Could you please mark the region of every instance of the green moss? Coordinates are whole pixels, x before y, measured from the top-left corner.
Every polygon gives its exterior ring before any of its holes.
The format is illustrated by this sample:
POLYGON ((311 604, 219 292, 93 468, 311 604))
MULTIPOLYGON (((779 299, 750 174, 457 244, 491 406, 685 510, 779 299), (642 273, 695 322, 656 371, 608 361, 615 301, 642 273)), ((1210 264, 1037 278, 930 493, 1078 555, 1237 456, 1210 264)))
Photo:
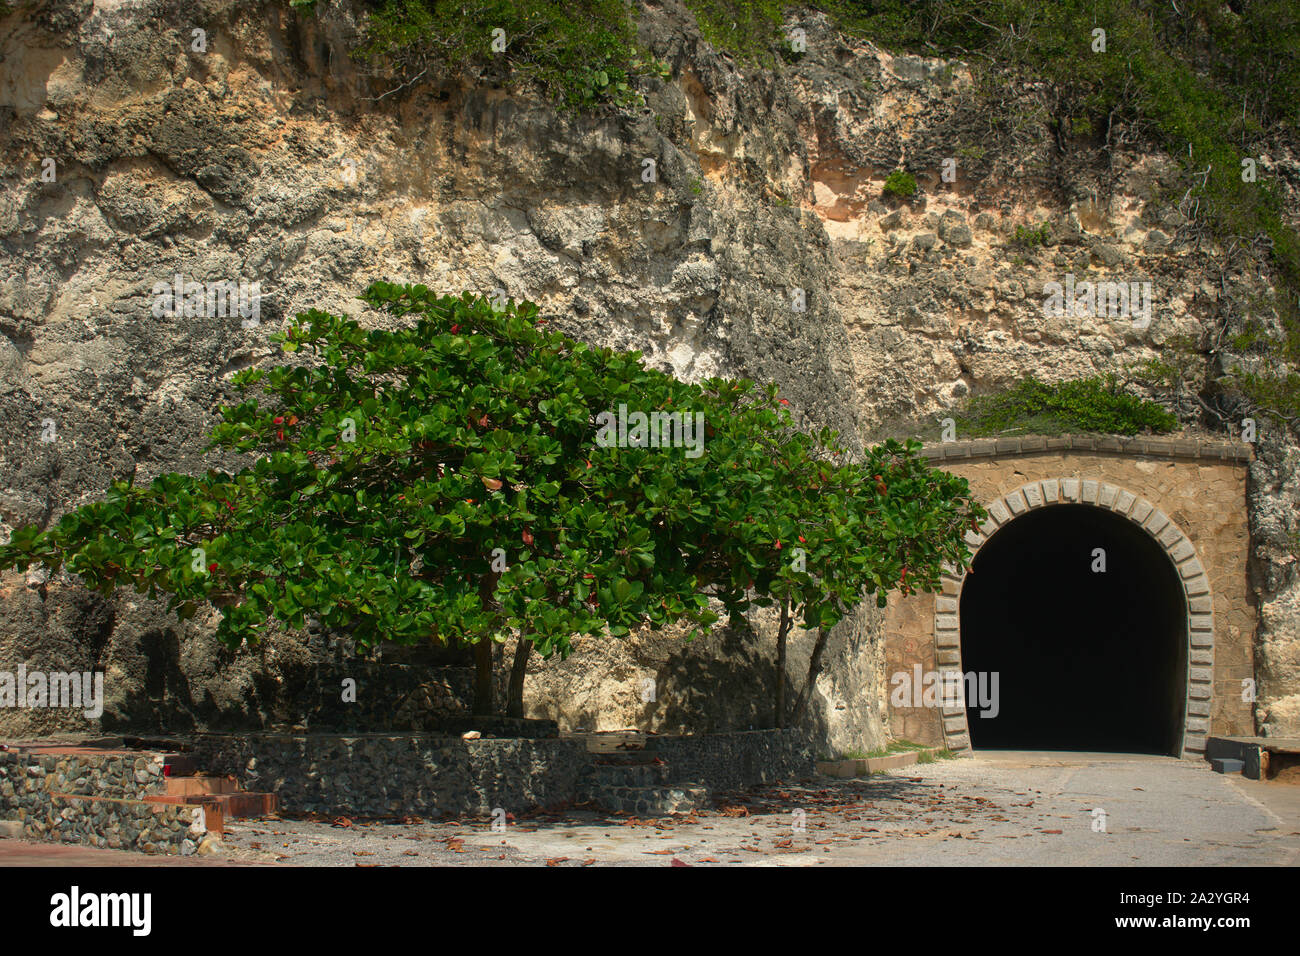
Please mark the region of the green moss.
POLYGON ((941 760, 945 760, 956 759, 958 755, 945 748, 932 752, 925 752, 918 754, 918 764, 929 764, 941 760))

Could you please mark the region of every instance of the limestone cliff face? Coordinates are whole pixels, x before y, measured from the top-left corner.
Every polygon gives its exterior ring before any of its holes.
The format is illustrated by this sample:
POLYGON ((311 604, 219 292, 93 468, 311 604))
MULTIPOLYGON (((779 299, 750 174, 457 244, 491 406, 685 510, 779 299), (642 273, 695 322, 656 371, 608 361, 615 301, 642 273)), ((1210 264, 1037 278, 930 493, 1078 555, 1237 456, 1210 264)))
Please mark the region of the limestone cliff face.
MULTIPOLYGON (((52 519, 119 478, 210 466, 202 441, 234 371, 275 358, 267 335, 298 310, 314 306, 364 316, 354 295, 379 277, 531 299, 565 331, 599 345, 642 349, 652 363, 689 379, 718 373, 776 381, 806 422, 832 425, 858 446, 969 393, 1033 372, 1049 380, 1124 368, 1205 319, 1221 286, 1213 251, 1178 243, 1178 214, 1153 201, 1175 165, 1157 156, 1116 152, 1117 190, 1105 190, 1097 157, 1076 151, 1065 160, 1042 122, 990 124, 961 65, 897 56, 843 40, 819 15, 805 17, 809 54, 772 72, 741 67, 702 41, 689 13, 671 0, 642 11, 641 39, 672 66, 672 80, 648 84, 645 110, 570 116, 529 95, 451 78, 399 89, 359 74, 346 53, 356 34, 355 12, 344 2, 302 18, 277 1, 67 0, 37 4, 0 20, 0 530, 52 519), (1141 331, 1122 321, 1044 317, 1041 286, 1067 272, 1153 282, 1152 325, 1141 331), (244 328, 239 318, 154 317, 152 287, 179 274, 192 281, 261 283, 260 325, 244 328), (882 199, 884 177, 900 164, 931 172, 912 201, 882 199), (1008 244, 1015 226, 1053 222, 1051 245, 1028 252, 1008 244), (956 182, 939 178, 947 158, 956 159, 956 182), (205 30, 206 52, 192 50, 192 30, 205 30), (645 159, 655 160, 656 181, 644 182, 645 159)), ((159 603, 128 593, 103 601, 68 581, 6 575, 0 597, 0 661, 107 671, 106 727, 301 723, 292 686, 321 654, 313 639, 283 634, 259 649, 225 654, 210 641, 212 620, 174 621, 159 603)), ((697 645, 649 634, 542 665, 530 683, 530 711, 577 727, 648 726, 660 730, 758 726, 770 722, 771 627, 759 620, 757 640, 719 632, 697 645), (644 677, 656 678, 657 702, 642 701, 644 677)), ((1291 560, 1298 453, 1267 434, 1251 501, 1260 606, 1262 719, 1273 734, 1300 728, 1300 588, 1291 560)), ((880 621, 871 608, 837 630, 813 709, 826 749, 875 746, 885 737, 880 621)), ((0 714, 9 733, 70 726, 67 713, 0 714)), ((789 678, 800 682, 811 640, 796 637, 789 678)))

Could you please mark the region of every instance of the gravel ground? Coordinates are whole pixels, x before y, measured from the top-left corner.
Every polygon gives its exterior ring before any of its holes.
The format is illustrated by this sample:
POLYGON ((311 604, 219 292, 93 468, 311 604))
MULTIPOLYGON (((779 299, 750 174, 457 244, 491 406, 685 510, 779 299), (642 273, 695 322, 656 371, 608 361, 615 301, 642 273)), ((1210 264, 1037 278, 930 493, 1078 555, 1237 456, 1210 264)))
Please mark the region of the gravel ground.
POLYGON ((399 866, 890 865, 989 865, 1174 866, 1295 865, 1300 862, 1300 787, 1216 775, 1205 764, 1162 757, 988 752, 976 758, 940 761, 850 781, 825 778, 718 797, 713 807, 679 818, 646 819, 576 810, 511 816, 504 832, 493 831, 490 820, 374 821, 289 818, 231 822, 223 855, 232 861, 314 866, 399 866))

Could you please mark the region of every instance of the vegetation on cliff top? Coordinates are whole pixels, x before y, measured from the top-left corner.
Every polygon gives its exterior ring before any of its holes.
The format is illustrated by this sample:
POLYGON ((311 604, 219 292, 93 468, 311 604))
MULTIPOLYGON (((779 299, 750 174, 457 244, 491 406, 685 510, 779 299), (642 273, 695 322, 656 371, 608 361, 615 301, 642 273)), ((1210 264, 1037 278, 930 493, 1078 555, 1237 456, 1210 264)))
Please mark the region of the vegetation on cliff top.
POLYGON ((630 10, 625 0, 575 0, 560 5, 543 0, 371 0, 372 12, 365 29, 365 40, 355 54, 364 61, 389 60, 409 79, 427 74, 452 74, 506 67, 510 80, 535 83, 557 102, 569 108, 589 108, 603 102, 626 107, 641 101, 634 85, 636 77, 663 74, 665 69, 636 44, 630 10))
MULTIPOLYGON (((844 32, 895 50, 956 58, 997 71, 1004 89, 1006 75, 1041 84, 1050 119, 1062 141, 1083 131, 1107 152, 1125 139, 1147 138, 1184 162, 1186 183, 1164 198, 1190 215, 1194 228, 1225 243, 1246 275, 1270 264, 1278 277, 1278 290, 1229 305, 1202 339, 1184 346, 1202 367, 1180 360, 1149 362, 1139 371, 1146 382, 1179 390, 1193 387, 1206 413, 1224 419, 1244 406, 1300 427, 1300 333, 1300 234, 1285 220, 1280 196, 1265 175, 1247 182, 1242 161, 1258 161, 1264 141, 1300 120, 1300 8, 1291 0, 1185 0, 1178 4, 1149 0, 821 0, 798 4, 775 0, 685 0, 707 41, 744 59, 770 65, 776 54, 792 57, 792 42, 782 33, 811 9, 825 14, 844 32), (1098 50, 1096 30, 1105 30, 1105 51, 1098 50)), ((437 69, 454 71, 505 63, 512 79, 533 81, 569 108, 637 104, 636 80, 665 70, 635 40, 633 8, 622 0, 579 0, 562 6, 536 0, 374 0, 360 57, 391 60, 410 78, 437 69), (492 30, 504 30, 505 48, 493 53, 492 30)))

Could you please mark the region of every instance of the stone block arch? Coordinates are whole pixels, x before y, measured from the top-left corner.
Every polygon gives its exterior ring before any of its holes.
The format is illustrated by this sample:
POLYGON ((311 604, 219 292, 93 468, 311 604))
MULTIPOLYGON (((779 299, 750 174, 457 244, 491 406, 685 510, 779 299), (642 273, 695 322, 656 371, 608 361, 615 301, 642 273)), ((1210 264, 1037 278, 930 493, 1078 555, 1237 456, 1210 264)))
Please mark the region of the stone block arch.
MULTIPOLYGON (((1186 603, 1187 676, 1183 712, 1181 755, 1187 758, 1203 758, 1209 729, 1209 719, 1192 712, 1193 701, 1204 701, 1206 709, 1213 693, 1213 667, 1194 664, 1196 658, 1212 657, 1214 645, 1213 602, 1209 578, 1191 540, 1169 516, 1139 494, 1097 478, 1063 477, 1029 482, 984 504, 990 515, 977 532, 968 532, 966 539, 974 555, 999 530, 1032 510, 1060 504, 1086 505, 1115 512, 1143 530, 1161 546, 1177 573, 1186 603)), ((934 605, 934 636, 936 660, 961 660, 960 597, 966 574, 957 575, 949 567, 934 605)), ((945 746, 954 753, 969 753, 971 748, 966 708, 958 703, 941 708, 941 723, 945 746)))

